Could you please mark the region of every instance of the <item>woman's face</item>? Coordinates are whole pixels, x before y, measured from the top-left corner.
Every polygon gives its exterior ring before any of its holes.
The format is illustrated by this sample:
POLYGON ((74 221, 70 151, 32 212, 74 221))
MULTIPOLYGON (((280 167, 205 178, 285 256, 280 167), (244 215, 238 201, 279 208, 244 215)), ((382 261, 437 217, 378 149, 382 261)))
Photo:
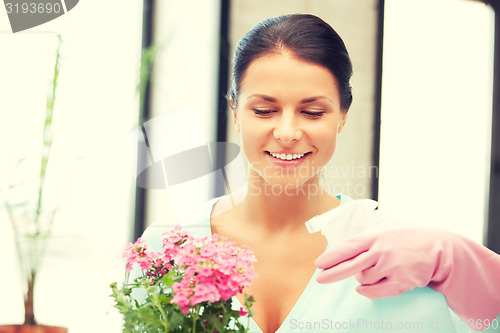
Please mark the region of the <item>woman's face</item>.
POLYGON ((336 147, 336 140, 346 121, 346 113, 341 110, 337 80, 326 68, 297 59, 290 52, 280 54, 271 54, 255 59, 247 69, 241 81, 237 108, 233 113, 235 125, 239 133, 242 149, 249 163, 250 177, 262 178, 271 185, 280 185, 286 188, 297 188, 313 180, 317 180, 319 172, 332 157, 336 147))

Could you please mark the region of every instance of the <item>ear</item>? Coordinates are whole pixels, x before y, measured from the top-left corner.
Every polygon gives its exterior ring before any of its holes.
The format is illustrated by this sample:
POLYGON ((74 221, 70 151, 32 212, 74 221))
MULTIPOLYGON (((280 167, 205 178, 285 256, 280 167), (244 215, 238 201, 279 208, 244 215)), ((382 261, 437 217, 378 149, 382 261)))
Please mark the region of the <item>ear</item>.
POLYGON ((237 110, 233 109, 232 111, 233 117, 233 122, 237 131, 240 132, 240 125, 239 121, 238 114, 237 110))
POLYGON ((342 111, 342 115, 339 123, 337 132, 340 133, 344 127, 347 119, 347 111, 342 111))

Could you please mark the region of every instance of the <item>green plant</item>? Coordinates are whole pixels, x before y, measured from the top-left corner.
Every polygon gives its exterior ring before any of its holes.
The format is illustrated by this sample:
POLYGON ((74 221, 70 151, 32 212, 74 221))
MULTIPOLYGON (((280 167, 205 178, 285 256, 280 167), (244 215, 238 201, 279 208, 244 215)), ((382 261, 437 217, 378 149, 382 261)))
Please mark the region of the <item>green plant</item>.
POLYGON ((210 237, 196 238, 177 227, 163 235, 163 252, 150 251, 141 238, 127 247, 124 256, 128 261, 127 270, 132 270, 134 265, 140 266, 142 274, 132 282, 126 284, 119 288, 115 282, 110 285, 115 302, 115 306, 123 316, 124 322, 123 333, 139 333, 184 332, 189 333, 202 332, 248 332, 249 320, 253 313, 251 308, 255 298, 244 293, 245 300, 244 306, 237 310, 233 309, 233 296, 243 292, 244 288, 250 285, 252 278, 256 276, 253 271, 254 255, 247 247, 240 248, 235 246, 225 238, 217 235, 210 237), (246 321, 246 326, 242 323, 246 321))
POLYGON ((5 207, 13 228, 18 259, 21 269, 22 276, 25 280, 24 301, 25 314, 24 325, 37 325, 34 310, 34 297, 35 285, 39 269, 47 249, 47 243, 52 231, 55 211, 45 211, 43 201, 47 168, 53 140, 52 125, 57 82, 60 68, 60 51, 62 43, 61 35, 57 35, 58 41, 54 70, 50 89, 46 104, 45 116, 43 130, 43 142, 38 190, 36 194, 36 200, 34 205, 28 201, 14 204, 7 201, 5 203, 5 207))

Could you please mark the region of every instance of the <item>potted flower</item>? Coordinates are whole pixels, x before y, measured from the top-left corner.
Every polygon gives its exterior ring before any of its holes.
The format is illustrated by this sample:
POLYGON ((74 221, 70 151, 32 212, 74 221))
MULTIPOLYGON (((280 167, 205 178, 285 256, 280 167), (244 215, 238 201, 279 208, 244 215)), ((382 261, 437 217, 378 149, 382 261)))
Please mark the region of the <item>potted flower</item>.
POLYGON ((57 81, 59 70, 60 49, 62 42, 61 36, 57 35, 59 42, 57 49, 53 77, 50 91, 47 101, 43 134, 43 145, 39 178, 39 184, 34 205, 28 201, 15 203, 7 201, 3 204, 13 227, 17 255, 24 281, 24 303, 25 317, 23 325, 0 325, 0 333, 11 333, 18 332, 29 333, 33 332, 42 333, 65 333, 68 329, 60 327, 41 325, 36 321, 34 310, 34 299, 37 276, 44 256, 51 233, 54 219, 55 211, 47 211, 43 204, 46 173, 52 142, 52 133, 51 129, 57 81))
POLYGON ((226 239, 217 235, 210 237, 195 238, 185 231, 177 227, 163 235, 162 247, 164 251, 156 252, 150 250, 144 240, 140 238, 134 243, 127 246, 124 255, 128 262, 126 268, 129 272, 135 267, 140 270, 139 276, 132 281, 127 282, 119 289, 116 282, 110 285, 116 307, 123 316, 123 332, 129 333, 136 332, 211 332, 247 332, 252 311, 253 297, 244 293, 244 306, 234 307, 233 296, 242 293, 244 288, 250 285, 252 279, 257 275, 253 272, 254 254, 246 247, 237 247, 226 239))

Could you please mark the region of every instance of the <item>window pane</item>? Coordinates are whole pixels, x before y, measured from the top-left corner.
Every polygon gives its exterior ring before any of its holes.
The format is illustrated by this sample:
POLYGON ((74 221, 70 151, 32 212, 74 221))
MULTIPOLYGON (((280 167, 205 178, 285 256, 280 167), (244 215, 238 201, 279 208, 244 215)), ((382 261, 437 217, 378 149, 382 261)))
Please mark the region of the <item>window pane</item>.
MULTIPOLYGON (((154 43, 159 47, 155 59, 153 79, 150 123, 156 125, 162 138, 175 137, 175 140, 161 140, 157 143, 148 132, 149 143, 152 149, 159 151, 163 144, 167 150, 176 150, 181 147, 185 151, 207 143, 216 141, 216 125, 217 113, 225 110, 217 110, 218 100, 224 96, 218 96, 218 69, 220 50, 220 22, 220 0, 189 1, 165 0, 155 3, 154 43), (169 118, 168 124, 161 124, 161 117, 169 118), (194 108, 196 112, 188 114, 181 110, 191 110, 194 108), (172 112, 178 115, 173 117, 172 112)), ((176 224, 182 221, 183 211, 192 211, 192 205, 200 204, 213 195, 213 187, 207 175, 196 179, 202 183, 185 182, 176 186, 170 186, 165 190, 152 189, 147 192, 146 225, 158 223, 176 224), (190 186, 196 183, 198 196, 188 195, 191 190, 190 186)), ((167 178, 167 183, 173 180, 167 178)))
MULTIPOLYGON (((2 159, 0 174, 2 186, 18 179, 26 188, 20 195, 32 196, 37 184, 46 98, 53 71, 57 41, 55 33, 62 32, 61 67, 57 90, 53 124, 54 141, 49 162, 46 186, 46 203, 58 208, 53 235, 37 281, 35 300, 35 309, 38 321, 50 325, 67 326, 72 333, 120 331, 121 320, 112 307, 109 284, 114 281, 123 281, 124 264, 120 259, 122 250, 130 235, 134 183, 129 161, 128 135, 137 124, 137 98, 135 90, 139 65, 142 11, 141 2, 132 2, 124 6, 122 1, 94 1, 82 1, 64 16, 44 25, 12 35, 9 26, 2 23, 0 38, 2 49, 0 56, 0 152, 2 159), (22 164, 14 167, 16 160, 27 157, 22 164)), ((23 319, 22 286, 14 249, 12 230, 5 213, 0 210, 0 229, 4 250, 0 255, 4 268, 0 277, 0 324, 21 324, 23 319)))

